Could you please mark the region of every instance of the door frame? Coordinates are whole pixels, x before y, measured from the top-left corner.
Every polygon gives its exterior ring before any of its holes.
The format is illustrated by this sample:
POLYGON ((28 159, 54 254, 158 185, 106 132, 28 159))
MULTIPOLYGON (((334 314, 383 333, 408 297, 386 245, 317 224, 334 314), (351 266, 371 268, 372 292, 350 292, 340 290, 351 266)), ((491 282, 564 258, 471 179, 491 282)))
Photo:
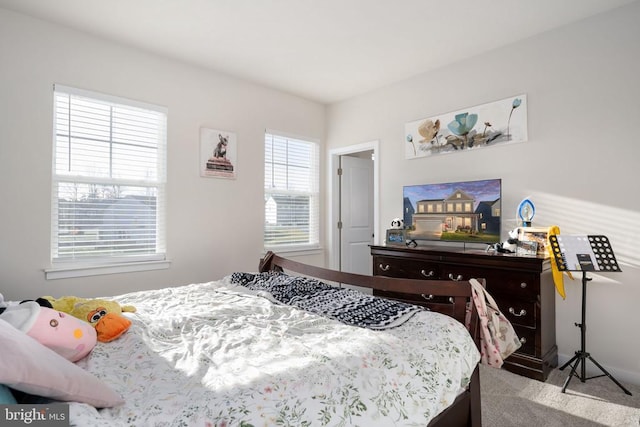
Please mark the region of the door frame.
POLYGON ((379 244, 379 140, 374 140, 367 142, 349 146, 332 149, 329 152, 329 181, 328 208, 329 212, 327 225, 328 235, 328 240, 327 245, 329 249, 329 268, 338 270, 340 265, 340 234, 338 228, 338 221, 340 217, 340 190, 338 171, 340 163, 340 156, 348 154, 352 154, 367 151, 373 151, 373 210, 374 244, 379 244))

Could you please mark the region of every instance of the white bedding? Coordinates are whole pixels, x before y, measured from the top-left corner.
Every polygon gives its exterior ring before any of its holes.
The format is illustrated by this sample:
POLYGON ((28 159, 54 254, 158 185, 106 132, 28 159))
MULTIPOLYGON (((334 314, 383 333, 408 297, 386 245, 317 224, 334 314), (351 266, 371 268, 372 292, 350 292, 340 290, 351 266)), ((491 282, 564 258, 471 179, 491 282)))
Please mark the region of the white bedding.
POLYGON ((275 304, 247 289, 233 286, 226 278, 222 281, 126 294, 114 298, 122 304, 136 305, 138 312, 125 314, 133 321, 131 329, 115 341, 98 345, 88 357, 78 362, 124 397, 126 404, 120 407, 97 410, 85 404, 70 404, 71 423, 80 426, 267 426, 271 425, 310 426, 424 426, 453 401, 462 388, 467 385, 480 356, 466 329, 455 320, 437 313, 421 311, 400 327, 382 331, 376 331, 350 326, 287 306, 275 304))

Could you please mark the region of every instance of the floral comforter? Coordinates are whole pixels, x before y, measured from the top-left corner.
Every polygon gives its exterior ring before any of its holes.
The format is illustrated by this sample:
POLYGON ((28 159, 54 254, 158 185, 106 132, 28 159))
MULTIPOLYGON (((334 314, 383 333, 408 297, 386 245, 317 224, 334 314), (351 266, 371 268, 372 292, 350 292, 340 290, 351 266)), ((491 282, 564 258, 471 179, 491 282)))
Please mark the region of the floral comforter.
POLYGON ((243 287, 234 285, 226 278, 221 281, 126 294, 114 298, 122 304, 136 305, 138 312, 125 314, 133 321, 131 329, 120 338, 110 343, 99 343, 90 355, 78 363, 122 395, 126 403, 119 407, 98 410, 86 404, 70 403, 71 425, 87 426, 423 426, 450 404, 467 384, 480 356, 470 336, 460 323, 444 315, 426 311, 419 311, 400 327, 379 331, 350 326, 286 305, 276 304, 243 287))

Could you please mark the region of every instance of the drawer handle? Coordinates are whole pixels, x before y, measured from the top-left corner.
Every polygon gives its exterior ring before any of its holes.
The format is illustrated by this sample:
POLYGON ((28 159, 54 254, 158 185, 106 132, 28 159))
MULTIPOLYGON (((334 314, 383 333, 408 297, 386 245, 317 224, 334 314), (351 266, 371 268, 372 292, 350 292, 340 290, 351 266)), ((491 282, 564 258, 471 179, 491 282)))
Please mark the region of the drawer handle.
POLYGON ((435 276, 435 272, 436 271, 432 270, 427 273, 424 269, 420 271, 421 275, 428 278, 433 277, 435 276))
POLYGON ((429 300, 429 301, 433 299, 434 297, 434 295, 429 295, 421 294, 421 295, 425 300, 429 300))
POLYGON ((380 270, 385 271, 385 272, 389 270, 390 269, 390 265, 387 264, 386 266, 382 264, 379 264, 379 266, 380 270))
POLYGON ((509 308, 508 312, 515 316, 519 317, 524 316, 526 315, 526 311, 525 309, 521 309, 519 313, 516 313, 513 307, 509 307, 509 308))
POLYGON ((523 289, 527 287, 527 283, 526 282, 522 282, 520 285, 521 288, 523 289))
POLYGON ((449 273, 448 277, 450 278, 448 279, 455 281, 459 281, 463 280, 463 276, 460 274, 456 275, 458 276, 454 278, 453 274, 451 273, 449 273))
POLYGON ((521 337, 520 340, 521 343, 524 344, 525 344, 527 340, 526 339, 525 337, 521 337))

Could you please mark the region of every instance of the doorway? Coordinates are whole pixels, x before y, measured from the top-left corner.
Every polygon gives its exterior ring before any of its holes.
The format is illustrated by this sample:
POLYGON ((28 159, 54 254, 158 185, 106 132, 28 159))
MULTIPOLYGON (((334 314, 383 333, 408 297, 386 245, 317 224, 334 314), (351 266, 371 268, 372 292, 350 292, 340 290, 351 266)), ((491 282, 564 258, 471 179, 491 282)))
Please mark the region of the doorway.
POLYGON ((330 211, 329 237, 330 259, 330 268, 342 271, 363 274, 372 274, 372 265, 369 245, 378 243, 377 231, 378 227, 378 140, 366 143, 337 149, 330 151, 330 184, 331 192, 329 197, 330 211))

